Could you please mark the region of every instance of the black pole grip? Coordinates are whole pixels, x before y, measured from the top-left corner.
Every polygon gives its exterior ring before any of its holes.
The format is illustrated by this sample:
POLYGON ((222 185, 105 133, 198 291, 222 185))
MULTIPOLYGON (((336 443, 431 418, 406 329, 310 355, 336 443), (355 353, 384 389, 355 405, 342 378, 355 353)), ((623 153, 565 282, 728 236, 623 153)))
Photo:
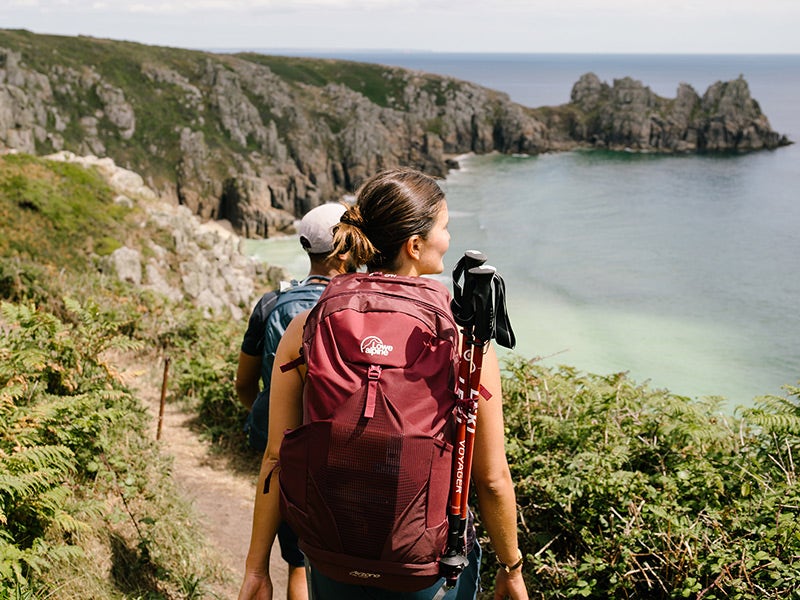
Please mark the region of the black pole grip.
POLYGON ((475 339, 481 342, 487 342, 494 336, 494 308, 492 285, 497 271, 493 266, 483 265, 469 270, 469 280, 472 285, 471 295, 473 311, 472 320, 474 328, 473 333, 475 339))
POLYGON ((470 270, 485 263, 487 259, 486 255, 476 250, 468 250, 458 262, 453 271, 453 298, 451 302, 451 308, 457 323, 463 326, 471 325, 474 315, 474 307, 472 301, 472 286, 470 270))

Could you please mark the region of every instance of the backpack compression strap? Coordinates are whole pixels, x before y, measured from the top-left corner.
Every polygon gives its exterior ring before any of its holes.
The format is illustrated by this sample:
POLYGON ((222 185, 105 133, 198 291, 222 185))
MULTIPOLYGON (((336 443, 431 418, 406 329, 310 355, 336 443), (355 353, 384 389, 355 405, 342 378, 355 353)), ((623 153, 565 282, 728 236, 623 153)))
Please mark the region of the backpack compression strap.
POLYGON ((281 372, 285 373, 302 365, 306 363, 304 354, 301 347, 300 354, 297 358, 293 360, 283 364, 279 367, 281 372))

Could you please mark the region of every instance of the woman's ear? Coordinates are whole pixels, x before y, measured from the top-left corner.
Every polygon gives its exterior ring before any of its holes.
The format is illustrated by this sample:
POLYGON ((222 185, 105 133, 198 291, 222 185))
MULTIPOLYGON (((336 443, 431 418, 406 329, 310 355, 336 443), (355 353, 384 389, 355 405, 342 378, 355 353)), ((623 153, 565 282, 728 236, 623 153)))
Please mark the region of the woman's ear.
POLYGON ((417 260, 419 260, 421 253, 421 236, 417 235, 412 235, 414 236, 409 237, 404 246, 405 249, 410 258, 417 260))

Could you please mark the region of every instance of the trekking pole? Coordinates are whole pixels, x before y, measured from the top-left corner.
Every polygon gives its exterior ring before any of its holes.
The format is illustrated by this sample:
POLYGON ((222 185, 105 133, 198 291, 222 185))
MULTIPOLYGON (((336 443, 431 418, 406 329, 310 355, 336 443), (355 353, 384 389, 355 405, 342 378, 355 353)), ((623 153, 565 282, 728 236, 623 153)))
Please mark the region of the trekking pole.
POLYGON ((505 291, 504 282, 493 266, 483 265, 469 269, 468 273, 473 283, 472 294, 474 315, 470 357, 471 361, 468 390, 469 396, 465 406, 467 410, 463 487, 459 511, 462 521, 462 526, 465 531, 468 512, 468 493, 471 473, 479 397, 484 397, 488 400, 491 396, 481 384, 481 375, 483 358, 489 343, 494 339, 501 345, 508 348, 513 348, 515 344, 515 337, 509 321, 505 305, 505 291))
POLYGON ((481 266, 486 260, 486 255, 477 251, 467 251, 453 271, 453 295, 452 308, 456 322, 461 326, 461 357, 457 384, 456 429, 451 487, 448 515, 448 530, 447 545, 440 561, 440 567, 448 586, 454 585, 458 576, 468 564, 466 556, 466 512, 462 510, 463 499, 467 496, 468 482, 466 487, 464 477, 471 460, 467 461, 467 453, 469 429, 474 430, 474 410, 469 406, 471 377, 473 370, 473 332, 475 316, 475 308, 473 298, 475 281, 471 272, 473 268, 481 266), (463 288, 460 282, 463 276, 463 288))
POLYGON ((470 269, 469 273, 475 282, 473 295, 474 303, 474 319, 472 341, 471 363, 468 386, 467 417, 467 423, 465 444, 464 475, 463 491, 461 496, 460 515, 465 529, 468 512, 468 494, 472 463, 476 423, 479 397, 484 393, 480 383, 483 358, 486 348, 493 336, 494 311, 491 304, 492 296, 492 285, 497 270, 490 266, 481 266, 470 269))
POLYGON ((505 306, 505 284, 494 267, 483 264, 487 258, 482 253, 469 251, 453 271, 454 296, 452 306, 456 321, 462 326, 462 360, 460 364, 457 393, 455 450, 448 521, 448 533, 447 546, 440 561, 441 571, 446 580, 446 587, 453 587, 459 575, 468 564, 466 556, 466 529, 468 518, 468 496, 473 454, 479 396, 486 394, 480 384, 483 356, 488 343, 495 337, 503 347, 513 348, 515 341, 505 306), (464 279, 463 289, 458 283, 463 273, 464 279))

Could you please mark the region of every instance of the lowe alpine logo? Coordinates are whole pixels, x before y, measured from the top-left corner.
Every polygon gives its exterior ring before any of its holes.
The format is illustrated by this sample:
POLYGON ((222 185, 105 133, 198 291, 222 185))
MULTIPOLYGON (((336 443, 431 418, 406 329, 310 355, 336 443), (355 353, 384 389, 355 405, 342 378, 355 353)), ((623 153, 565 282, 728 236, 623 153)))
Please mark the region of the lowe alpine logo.
POLYGON ((368 336, 361 341, 360 348, 362 352, 372 356, 388 356, 393 349, 393 346, 384 344, 382 340, 376 336, 368 336))
POLYGON ((354 571, 349 572, 349 575, 355 577, 363 579, 378 579, 383 575, 376 573, 368 573, 354 570, 354 571))

